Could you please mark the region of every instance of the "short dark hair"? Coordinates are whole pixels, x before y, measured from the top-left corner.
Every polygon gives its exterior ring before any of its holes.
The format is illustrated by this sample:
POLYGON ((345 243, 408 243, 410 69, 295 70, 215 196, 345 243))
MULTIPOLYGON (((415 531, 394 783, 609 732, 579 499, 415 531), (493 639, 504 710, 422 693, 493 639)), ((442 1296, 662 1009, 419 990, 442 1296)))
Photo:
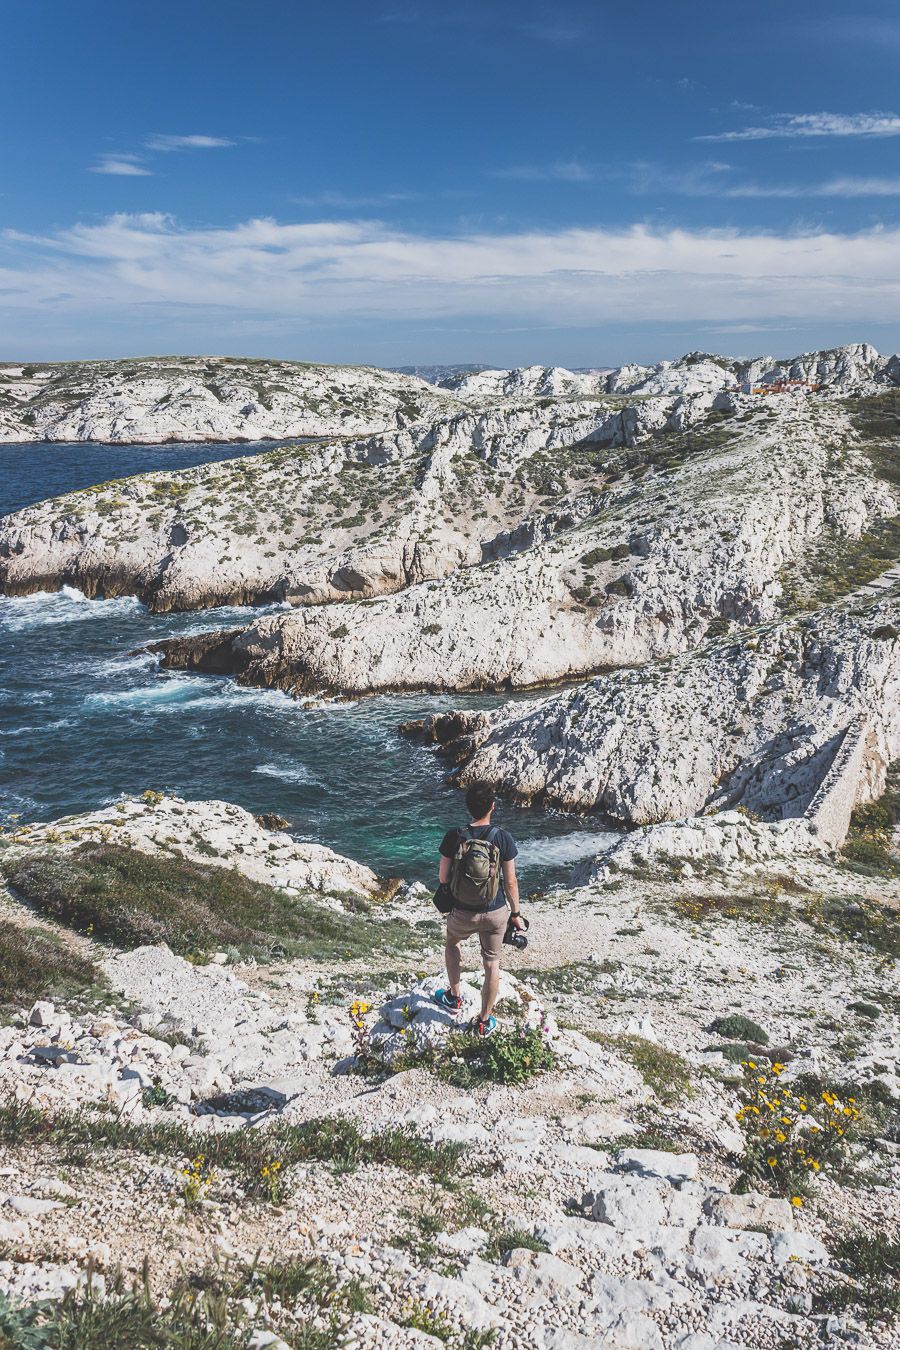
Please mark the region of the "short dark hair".
POLYGON ((466 804, 473 820, 479 819, 486 815, 493 805, 495 800, 495 794, 490 784, 482 780, 476 780, 470 784, 466 791, 465 798, 466 804))

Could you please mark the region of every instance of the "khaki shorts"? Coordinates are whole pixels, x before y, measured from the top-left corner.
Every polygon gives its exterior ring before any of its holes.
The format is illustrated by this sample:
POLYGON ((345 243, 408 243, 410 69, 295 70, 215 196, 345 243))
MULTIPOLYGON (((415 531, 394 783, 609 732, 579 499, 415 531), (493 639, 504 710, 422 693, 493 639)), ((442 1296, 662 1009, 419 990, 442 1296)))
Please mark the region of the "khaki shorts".
POLYGON ((488 912, 472 913, 455 907, 449 914, 447 921, 447 941, 451 944, 458 944, 473 936, 478 936, 483 958, 487 960, 500 960, 503 939, 509 921, 510 909, 508 903, 488 912))

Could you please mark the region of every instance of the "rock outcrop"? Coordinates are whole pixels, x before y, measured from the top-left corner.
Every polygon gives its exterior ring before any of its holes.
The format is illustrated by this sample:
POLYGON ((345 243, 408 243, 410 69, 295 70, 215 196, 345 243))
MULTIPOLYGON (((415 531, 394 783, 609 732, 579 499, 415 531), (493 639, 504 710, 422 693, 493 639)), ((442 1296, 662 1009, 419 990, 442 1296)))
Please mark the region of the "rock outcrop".
POLYGON ((461 783, 482 777, 513 796, 573 810, 594 811, 623 825, 645 825, 740 806, 767 821, 806 819, 814 832, 817 824, 817 793, 837 760, 838 773, 830 786, 825 843, 842 841, 834 796, 843 795, 843 834, 853 806, 881 795, 888 764, 900 754, 900 599, 895 593, 878 602, 857 601, 839 608, 763 625, 747 635, 718 640, 700 650, 638 669, 601 675, 589 683, 535 703, 511 703, 492 712, 443 714, 428 719, 421 730, 461 766, 461 783), (839 760, 848 732, 858 752, 839 760))
POLYGON ((296 840, 288 833, 266 829, 252 814, 235 804, 221 801, 190 801, 149 791, 139 798, 126 798, 97 811, 62 818, 51 823, 20 826, 11 837, 10 849, 73 848, 87 841, 110 842, 148 852, 173 852, 202 865, 235 868, 252 880, 290 890, 313 890, 328 893, 350 892, 371 897, 383 889, 376 875, 367 867, 318 844, 296 840))
POLYGON ((574 371, 559 367, 533 366, 503 370, 485 368, 438 376, 436 383, 468 400, 505 399, 520 397, 565 397, 611 393, 650 395, 681 393, 716 392, 736 384, 770 386, 780 381, 801 381, 831 391, 860 395, 900 383, 900 357, 880 355, 871 344, 859 343, 828 350, 807 353, 786 359, 764 356, 745 361, 702 352, 691 352, 675 360, 648 365, 629 364, 613 369, 574 371))
POLYGON ((369 367, 329 366, 290 361, 211 357, 163 357, 128 360, 0 365, 0 441, 101 441, 115 443, 154 443, 174 441, 243 441, 360 434, 393 428, 436 416, 456 403, 452 397, 416 377, 369 367))

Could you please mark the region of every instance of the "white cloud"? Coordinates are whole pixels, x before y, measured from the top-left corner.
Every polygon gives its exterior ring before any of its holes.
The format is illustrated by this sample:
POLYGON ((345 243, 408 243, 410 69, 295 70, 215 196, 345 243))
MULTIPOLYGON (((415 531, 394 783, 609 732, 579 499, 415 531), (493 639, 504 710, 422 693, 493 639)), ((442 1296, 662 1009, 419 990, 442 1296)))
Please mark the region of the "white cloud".
POLYGON ((309 195, 298 195, 291 198, 296 204, 306 207, 340 210, 353 210, 359 208, 373 208, 418 200, 421 194, 405 191, 387 192, 369 195, 356 195, 327 190, 323 190, 309 195))
POLYGON ((818 197, 855 198, 900 196, 900 177, 866 177, 838 176, 827 181, 810 184, 737 184, 725 190, 724 195, 733 198, 773 198, 800 199, 818 197))
POLYGON ((444 325, 450 318, 571 327, 608 323, 660 321, 744 323, 773 318, 868 323, 895 322, 900 298, 900 229, 873 229, 862 232, 751 233, 732 230, 579 229, 430 236, 395 229, 382 222, 350 221, 286 224, 262 218, 218 229, 183 228, 169 215, 118 215, 99 224, 79 225, 39 238, 8 231, 1 237, 9 262, 0 272, 7 309, 36 313, 49 307, 67 315, 136 316, 148 311, 197 316, 292 318, 298 323, 412 320, 444 325))
POLYGON ((494 176, 525 181, 616 182, 625 191, 637 195, 667 195, 745 199, 762 198, 784 199, 893 197, 900 195, 900 177, 838 175, 823 181, 808 183, 778 183, 742 182, 726 176, 735 173, 733 165, 712 159, 686 166, 661 165, 650 161, 635 161, 618 164, 587 164, 572 160, 545 166, 527 166, 496 171, 494 176))
POLYGON ((900 115, 892 113, 873 113, 839 114, 822 112, 806 114, 775 114, 766 124, 747 127, 740 130, 695 136, 696 141, 719 142, 746 141, 777 138, 844 137, 887 137, 900 135, 900 115))
POLYGON ((236 144, 234 140, 225 138, 199 134, 179 135, 155 134, 148 137, 145 142, 146 147, 153 151, 167 152, 188 149, 205 149, 230 147, 236 144))
POLYGON ((91 167, 91 172, 102 174, 120 176, 151 176, 151 171, 142 166, 138 156, 126 154, 103 156, 97 164, 91 167))
POLYGON ((515 166, 494 171, 494 177, 526 181, 553 181, 590 182, 606 175, 602 166, 582 163, 575 159, 560 161, 547 165, 531 165, 515 166))

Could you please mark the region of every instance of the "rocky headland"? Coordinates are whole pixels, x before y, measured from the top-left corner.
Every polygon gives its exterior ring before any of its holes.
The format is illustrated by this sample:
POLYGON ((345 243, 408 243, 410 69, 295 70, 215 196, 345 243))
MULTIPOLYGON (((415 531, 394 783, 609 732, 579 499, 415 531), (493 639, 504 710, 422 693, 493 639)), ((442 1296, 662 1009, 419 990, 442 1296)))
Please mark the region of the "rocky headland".
POLYGON ((162 663, 316 699, 396 691, 521 690, 589 679, 559 694, 477 715, 444 715, 424 730, 461 768, 461 780, 481 775, 520 798, 599 815, 626 826, 646 825, 739 806, 767 821, 802 820, 829 845, 841 844, 853 806, 882 792, 888 765, 900 754, 896 603, 900 524, 898 362, 863 344, 777 364, 765 358, 744 365, 698 353, 659 366, 579 375, 575 386, 557 371, 481 372, 455 377, 456 410, 399 429, 281 448, 246 459, 110 482, 20 511, 0 524, 0 587, 11 596, 70 585, 95 598, 134 594, 156 611, 266 602, 284 606, 236 629, 195 633, 157 646, 162 663))

